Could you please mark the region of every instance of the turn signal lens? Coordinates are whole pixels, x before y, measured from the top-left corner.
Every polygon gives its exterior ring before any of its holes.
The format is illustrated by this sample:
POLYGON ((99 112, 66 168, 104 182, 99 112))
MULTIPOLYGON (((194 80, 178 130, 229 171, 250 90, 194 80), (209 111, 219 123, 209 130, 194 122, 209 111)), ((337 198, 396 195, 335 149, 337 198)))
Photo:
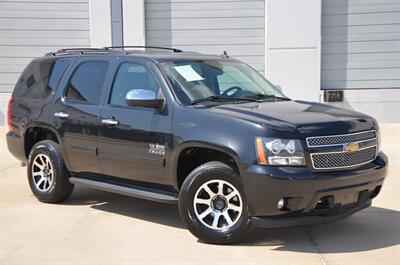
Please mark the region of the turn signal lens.
POLYGON ((258 164, 261 165, 267 165, 266 157, 265 154, 263 145, 263 141, 262 138, 256 138, 256 142, 257 156, 258 164))

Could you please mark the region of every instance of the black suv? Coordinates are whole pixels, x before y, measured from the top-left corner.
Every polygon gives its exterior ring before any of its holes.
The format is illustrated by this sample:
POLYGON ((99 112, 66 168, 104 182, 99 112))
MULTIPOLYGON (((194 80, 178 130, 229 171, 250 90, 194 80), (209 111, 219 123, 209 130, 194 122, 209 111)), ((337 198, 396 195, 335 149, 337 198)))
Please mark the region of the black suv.
POLYGON ((76 184, 165 203, 178 203, 182 220, 191 232, 205 243, 230 243, 243 239, 255 226, 272 228, 307 225, 331 221, 345 217, 371 205, 371 201, 380 191, 387 172, 388 159, 380 150, 379 128, 375 119, 363 114, 318 103, 291 100, 249 66, 226 55, 215 56, 183 52, 174 48, 168 51, 131 50, 126 47, 120 50, 110 48, 92 49, 64 49, 33 60, 24 71, 18 81, 9 104, 7 141, 10 152, 27 166, 28 180, 33 193, 41 202, 56 203, 67 199, 76 184))

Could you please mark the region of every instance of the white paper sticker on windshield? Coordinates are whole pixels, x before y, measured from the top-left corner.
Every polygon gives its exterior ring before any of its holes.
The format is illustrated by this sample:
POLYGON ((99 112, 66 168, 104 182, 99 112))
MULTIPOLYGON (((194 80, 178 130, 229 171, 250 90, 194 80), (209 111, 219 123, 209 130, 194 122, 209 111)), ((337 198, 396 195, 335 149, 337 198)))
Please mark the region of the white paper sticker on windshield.
POLYGON ((182 66, 177 66, 173 68, 188 82, 193 81, 200 81, 205 79, 199 75, 192 67, 191 65, 186 65, 182 66))

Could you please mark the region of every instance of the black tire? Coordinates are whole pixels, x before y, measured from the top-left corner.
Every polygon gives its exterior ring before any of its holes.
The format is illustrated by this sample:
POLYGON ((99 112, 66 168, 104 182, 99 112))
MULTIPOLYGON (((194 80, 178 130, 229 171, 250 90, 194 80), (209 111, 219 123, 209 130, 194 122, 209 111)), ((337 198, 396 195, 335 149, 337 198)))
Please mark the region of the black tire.
MULTIPOLYGON (((75 186, 68 181, 70 174, 65 165, 61 154, 59 145, 51 140, 44 140, 35 144, 31 150, 28 159, 27 174, 30 187, 34 195, 39 201, 49 203, 55 203, 62 202, 70 196, 75 186), (46 191, 40 189, 46 184, 43 184, 37 188, 33 175, 33 169, 38 170, 37 166, 33 165, 36 158, 43 158, 41 157, 49 158, 53 172, 52 177, 52 181, 47 182, 48 186, 46 191)), ((36 180, 41 178, 41 176, 35 176, 36 180)))
MULTIPOLYGON (((239 176, 232 168, 222 162, 212 161, 213 162, 208 162, 198 167, 191 172, 182 184, 179 197, 179 210, 181 218, 184 223, 193 235, 195 235, 201 242, 216 244, 230 244, 241 241, 246 238, 252 229, 248 206, 244 194, 239 176), (240 193, 241 199, 243 205, 241 214, 237 214, 236 221, 232 226, 225 229, 223 227, 219 230, 213 229, 207 226, 198 218, 194 204, 194 201, 196 194, 203 184, 212 182, 214 180, 221 180, 230 184, 240 193)), ((213 214, 211 214, 211 218, 215 218, 213 214)))

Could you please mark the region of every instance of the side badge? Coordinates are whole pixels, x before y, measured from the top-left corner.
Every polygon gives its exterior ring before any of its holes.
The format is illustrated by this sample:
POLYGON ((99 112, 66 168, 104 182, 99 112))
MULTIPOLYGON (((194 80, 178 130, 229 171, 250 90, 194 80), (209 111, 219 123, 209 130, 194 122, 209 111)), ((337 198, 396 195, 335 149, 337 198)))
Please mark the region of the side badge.
POLYGON ((156 144, 149 144, 149 153, 152 154, 164 156, 165 154, 165 146, 163 145, 159 145, 158 143, 156 144))

